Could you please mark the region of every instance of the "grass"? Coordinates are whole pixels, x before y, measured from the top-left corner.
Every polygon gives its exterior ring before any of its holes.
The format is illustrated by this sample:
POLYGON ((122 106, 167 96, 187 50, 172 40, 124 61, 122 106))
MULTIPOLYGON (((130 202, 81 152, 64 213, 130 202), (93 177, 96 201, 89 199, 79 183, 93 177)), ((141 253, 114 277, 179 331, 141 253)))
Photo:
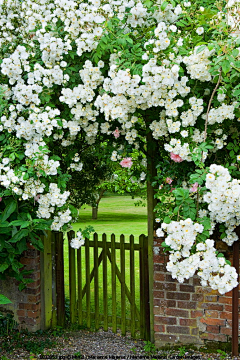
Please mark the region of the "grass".
MULTIPOLYGON (((134 235, 135 240, 138 244, 139 235, 143 233, 147 234, 147 211, 146 207, 135 207, 134 202, 137 200, 133 200, 130 196, 106 196, 101 200, 98 213, 98 220, 92 220, 91 207, 86 205, 79 210, 79 222, 73 224, 73 228, 76 232, 80 228, 85 228, 85 226, 92 225, 99 236, 99 240, 101 240, 101 234, 106 233, 107 237, 107 241, 110 241, 110 236, 113 232, 116 236, 116 242, 119 242, 121 233, 125 235, 125 241, 128 242, 130 234, 134 235)), ((69 295, 69 275, 68 252, 68 245, 66 240, 64 243, 64 261, 65 265, 64 269, 65 281, 65 292, 67 298, 69 295)), ((136 303, 139 309, 140 298, 139 293, 139 284, 140 280, 139 275, 139 253, 136 251, 135 258, 136 280, 136 303)), ((107 278, 108 286, 108 314, 111 315, 112 308, 111 295, 111 264, 108 260, 107 267, 108 274, 107 278)), ((129 251, 126 250, 126 261, 125 265, 126 277, 126 284, 130 290, 130 266, 129 251)), ((102 288, 102 283, 99 281, 100 313, 103 313, 102 288)), ((85 250, 83 246, 82 252, 83 285, 85 280, 85 250)), ((91 286, 91 311, 94 312, 94 293, 93 280, 91 286)), ((119 281, 117 279, 117 303, 120 304, 121 290, 119 281)), ((130 319, 130 305, 126 297, 126 316, 130 319)), ((116 259, 117 265, 120 270, 120 251, 116 249, 116 259)), ((90 272, 93 267, 93 247, 90 250, 90 272)), ((99 279, 102 279, 102 263, 99 267, 99 279)), ((116 315, 121 316, 121 309, 119 305, 116 315)), ((87 307, 86 306, 85 296, 83 302, 83 308, 87 307)))
POLYGON ((134 204, 137 199, 133 199, 129 196, 105 196, 100 203, 97 220, 92 220, 91 207, 87 205, 83 206, 79 211, 79 222, 72 225, 75 231, 88 225, 92 225, 97 233, 100 234, 106 233, 109 237, 113 232, 116 236, 120 236, 121 234, 128 235, 139 235, 143 233, 146 234, 147 230, 147 208, 141 206, 136 207, 134 204))

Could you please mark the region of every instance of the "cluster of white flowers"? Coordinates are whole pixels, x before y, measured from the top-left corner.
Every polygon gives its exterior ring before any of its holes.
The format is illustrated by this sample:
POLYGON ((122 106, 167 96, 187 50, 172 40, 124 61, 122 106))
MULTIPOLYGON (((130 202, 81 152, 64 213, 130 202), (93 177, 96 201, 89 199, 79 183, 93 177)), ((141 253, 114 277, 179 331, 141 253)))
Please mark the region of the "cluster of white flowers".
POLYGON ((81 232, 79 230, 76 234, 76 237, 71 240, 70 245, 71 247, 75 249, 79 249, 80 247, 84 245, 85 241, 83 237, 81 232))
POLYGON ((231 246, 233 242, 238 240, 238 237, 234 230, 236 226, 240 225, 240 180, 235 179, 231 180, 231 177, 228 170, 222 166, 214 164, 210 166, 209 172, 206 177, 206 186, 209 191, 204 195, 203 200, 209 204, 208 207, 210 218, 214 221, 220 223, 224 223, 227 229, 225 232, 227 236, 221 239, 231 246))
MULTIPOLYGON (((222 123, 225 119, 229 119, 232 120, 235 118, 234 109, 234 105, 229 105, 223 104, 218 108, 213 108, 209 111, 208 118, 208 124, 211 125, 215 124, 216 123, 222 123)), ((206 114, 205 114, 201 116, 204 118, 202 119, 206 119, 206 114)))
POLYGON ((186 142, 182 144, 181 141, 181 140, 173 138, 172 137, 169 144, 166 143, 164 146, 165 150, 176 155, 178 155, 180 156, 182 160, 191 161, 192 161, 192 157, 190 156, 191 152, 189 146, 190 145, 186 142))
POLYGON ((215 53, 215 49, 214 49, 210 51, 206 46, 201 52, 200 50, 200 46, 196 46, 193 54, 189 56, 184 56, 183 61, 187 66, 187 70, 190 75, 192 79, 197 79, 204 82, 206 81, 210 81, 212 78, 209 72, 211 60, 208 58, 210 57, 215 53))
POLYGON ((157 236, 164 236, 164 232, 167 232, 165 243, 172 248, 171 249, 167 269, 171 273, 173 278, 177 278, 180 283, 196 274, 200 277, 202 286, 207 286, 208 285, 213 289, 217 290, 222 294, 231 290, 237 285, 237 276, 236 269, 226 263, 225 259, 221 257, 217 257, 216 249, 214 247, 214 240, 208 239, 204 242, 199 242, 197 239, 197 235, 203 232, 204 228, 200 223, 195 223, 190 219, 178 221, 173 221, 169 224, 162 223, 161 228, 157 230, 157 236), (195 244, 196 246, 196 251, 192 255, 190 252, 195 244))
POLYGON ((51 227, 52 230, 56 231, 60 231, 60 230, 64 225, 69 223, 72 219, 71 213, 70 209, 67 209, 65 212, 59 211, 57 216, 54 216, 53 221, 51 227))

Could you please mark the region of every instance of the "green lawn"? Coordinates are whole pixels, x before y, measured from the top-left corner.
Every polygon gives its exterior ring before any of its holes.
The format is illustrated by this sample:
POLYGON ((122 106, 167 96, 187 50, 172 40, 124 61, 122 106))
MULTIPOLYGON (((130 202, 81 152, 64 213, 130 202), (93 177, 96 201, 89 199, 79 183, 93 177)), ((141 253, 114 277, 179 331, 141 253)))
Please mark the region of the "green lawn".
POLYGON ((110 236, 113 232, 116 236, 120 236, 121 234, 128 235, 139 235, 143 233, 146 234, 147 230, 147 208, 140 206, 135 206, 134 203, 139 199, 133 199, 129 196, 105 196, 101 201, 99 207, 98 216, 98 220, 92 220, 92 211, 91 207, 86 205, 82 207, 79 211, 79 222, 72 225, 74 230, 78 230, 80 226, 82 228, 88 225, 92 225, 97 233, 101 234, 105 233, 110 236))
MULTIPOLYGON (((88 205, 82 207, 79 212, 79 222, 73 224, 73 228, 75 231, 88 225, 92 225, 94 229, 99 235, 99 240, 101 240, 101 234, 106 233, 107 237, 107 241, 110 241, 110 236, 113 232, 116 236, 116 242, 119 242, 121 233, 125 235, 125 241, 128 242, 130 234, 134 235, 135 240, 138 244, 139 234, 147 234, 147 211, 146 207, 136 207, 134 204, 137 199, 133 199, 129 196, 106 196, 101 200, 98 213, 98 220, 92 220, 92 216, 91 207, 87 206, 88 205)), ((67 240, 64 243, 64 259, 65 266, 64 270, 65 278, 65 291, 67 298, 69 295, 69 277, 68 254, 68 249, 67 240)), ((137 252, 135 256, 136 280, 136 302, 139 306, 139 258, 137 252)), ((111 265, 108 261, 108 300, 108 313, 111 314, 111 265)), ((129 270, 130 266, 129 251, 126 251, 126 284, 130 289, 130 281, 129 270)), ((91 286, 91 308, 94 313, 94 295, 93 280, 91 286)), ((93 267, 93 249, 90 249, 90 272, 93 267)), ((116 249, 116 259, 118 267, 120 268, 120 251, 116 249)), ((82 268, 85 269, 85 252, 83 246, 82 251, 82 268)), ((117 298, 120 302, 120 284, 117 279, 117 298)), ((130 311, 130 307, 127 299, 126 301, 127 317, 129 317, 130 311)), ((101 298, 102 292, 102 284, 99 289, 100 297, 100 311, 102 306, 102 302, 101 298)), ((102 279, 102 264, 99 267, 99 279, 102 279)), ((85 273, 83 270, 83 284, 85 279, 85 273)), ((119 306, 118 314, 119 316, 121 310, 119 306)), ((83 302, 85 305, 85 297, 83 302)))

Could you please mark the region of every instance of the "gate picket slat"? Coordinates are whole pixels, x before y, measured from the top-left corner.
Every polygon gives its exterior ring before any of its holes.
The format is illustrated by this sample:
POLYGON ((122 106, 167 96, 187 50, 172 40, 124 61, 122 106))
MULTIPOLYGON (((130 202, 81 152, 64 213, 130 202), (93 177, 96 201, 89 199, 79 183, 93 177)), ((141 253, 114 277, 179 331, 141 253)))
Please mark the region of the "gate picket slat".
MULTIPOLYGON (((137 318, 138 319, 135 319, 140 321, 140 313, 137 307, 136 308, 136 304, 132 304, 131 295, 130 291, 125 283, 125 293, 131 305, 135 306, 135 314, 137 318)), ((115 264, 115 269, 117 277, 121 284, 121 273, 116 263, 115 264)), ((112 262, 112 258, 109 249, 107 249, 107 254, 110 261, 112 262)))
POLYGON ((93 237, 94 239, 94 287, 95 305, 95 328, 97 332, 99 329, 99 284, 98 269, 99 265, 98 260, 98 234, 96 233, 95 232, 93 237))
POLYGON ((104 234, 102 235, 103 247, 103 261, 102 259, 103 265, 103 307, 104 319, 103 330, 106 331, 108 330, 108 304, 107 285, 107 253, 106 238, 106 234, 104 234))
POLYGON ((139 254, 140 274, 139 281, 140 279, 140 335, 142 339, 144 336, 144 321, 145 317, 144 304, 145 304, 144 297, 144 280, 143 282, 144 276, 144 259, 143 257, 144 245, 143 243, 144 239, 142 235, 139 238, 139 243, 140 247, 139 254))
POLYGON ((115 333, 117 333, 117 316, 116 289, 116 268, 115 270, 116 258, 115 240, 115 236, 113 233, 111 236, 111 258, 109 259, 111 263, 112 283, 112 331, 115 333))
POLYGON ((125 336, 126 334, 126 307, 125 288, 125 256, 124 239, 124 235, 121 235, 120 238, 120 259, 121 279, 121 320, 122 318, 121 329, 122 335, 125 336))
POLYGON ((81 325, 83 324, 83 320, 82 305, 82 297, 83 299, 82 290, 82 259, 81 246, 77 251, 77 264, 78 282, 78 324, 81 325))
POLYGON ((130 283, 131 303, 131 336, 134 337, 135 335, 135 271, 134 252, 134 237, 132 234, 130 237, 130 283))
POLYGON ((75 256, 75 249, 70 246, 70 244, 71 240, 75 237, 75 233, 72 229, 67 235, 68 236, 69 246, 69 284, 70 304, 70 322, 73 323, 76 321, 76 275, 75 256))
POLYGON ((87 322, 87 327, 89 328, 91 327, 91 323, 90 304, 90 265, 89 246, 89 239, 86 238, 85 241, 85 260, 86 278, 86 308, 87 314, 86 318, 87 322))

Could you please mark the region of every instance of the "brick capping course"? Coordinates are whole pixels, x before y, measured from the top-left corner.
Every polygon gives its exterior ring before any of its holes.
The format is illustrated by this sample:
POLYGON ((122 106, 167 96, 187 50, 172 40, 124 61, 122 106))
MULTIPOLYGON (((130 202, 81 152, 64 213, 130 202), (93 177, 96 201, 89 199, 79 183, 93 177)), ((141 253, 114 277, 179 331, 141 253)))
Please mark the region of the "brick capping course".
MULTIPOLYGON (((154 238, 154 247, 154 306, 155 342, 157 347, 163 346, 167 343, 176 343, 202 345, 207 341, 227 342, 231 339, 232 331, 232 303, 231 292, 222 295, 208 287, 202 287, 197 275, 181 284, 168 273, 166 269, 168 258, 167 254, 164 254, 161 244, 165 239, 159 238, 154 238)), ((232 259, 232 253, 228 251, 228 257, 231 262, 232 259)))

